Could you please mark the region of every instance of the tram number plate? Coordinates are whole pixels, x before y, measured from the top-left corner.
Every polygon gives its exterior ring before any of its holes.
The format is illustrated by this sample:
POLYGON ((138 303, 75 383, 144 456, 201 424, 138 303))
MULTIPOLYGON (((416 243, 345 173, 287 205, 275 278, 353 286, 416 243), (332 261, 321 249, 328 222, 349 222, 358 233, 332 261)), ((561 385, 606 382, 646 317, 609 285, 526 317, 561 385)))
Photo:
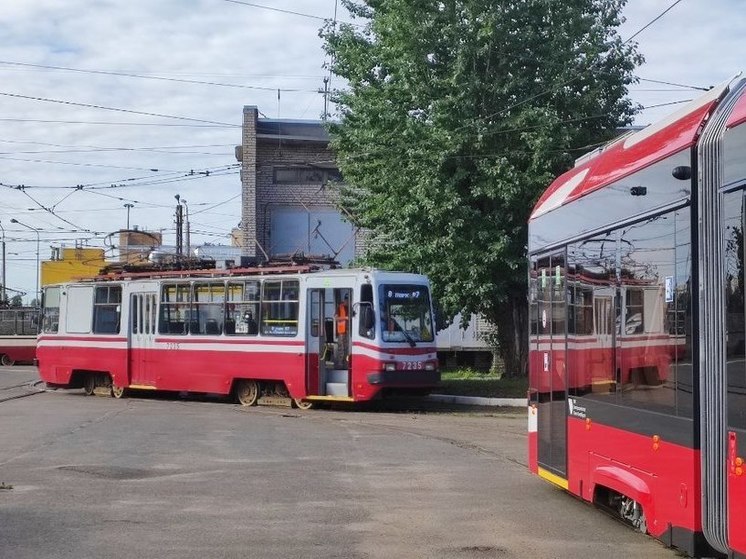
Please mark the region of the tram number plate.
POLYGON ((420 370, 424 369, 425 363, 422 361, 404 361, 400 363, 400 369, 405 370, 420 370))

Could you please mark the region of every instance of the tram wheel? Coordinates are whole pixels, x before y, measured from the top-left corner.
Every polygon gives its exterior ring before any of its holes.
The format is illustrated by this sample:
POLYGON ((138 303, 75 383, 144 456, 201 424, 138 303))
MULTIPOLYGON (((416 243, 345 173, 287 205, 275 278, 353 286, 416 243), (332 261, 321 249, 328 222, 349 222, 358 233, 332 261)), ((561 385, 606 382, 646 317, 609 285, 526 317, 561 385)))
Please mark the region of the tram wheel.
POLYGON ((312 409, 315 405, 313 401, 306 400, 299 398, 294 398, 293 401, 293 405, 299 409, 304 410, 312 409))
POLYGON ((117 386, 113 384, 112 383, 111 390, 111 396, 116 399, 121 399, 127 396, 127 389, 124 387, 117 386))
POLYGON ((96 379, 94 375, 89 374, 84 377, 83 387, 85 395, 90 396, 94 395, 96 384, 96 379))
POLYGON ((0 358, 0 363, 4 366, 10 366, 14 365, 15 361, 6 354, 3 354, 0 358))
POLYGON ((252 406, 257 404, 259 393, 259 386, 257 382, 252 380, 241 380, 237 382, 235 389, 235 395, 237 402, 244 406, 252 406))

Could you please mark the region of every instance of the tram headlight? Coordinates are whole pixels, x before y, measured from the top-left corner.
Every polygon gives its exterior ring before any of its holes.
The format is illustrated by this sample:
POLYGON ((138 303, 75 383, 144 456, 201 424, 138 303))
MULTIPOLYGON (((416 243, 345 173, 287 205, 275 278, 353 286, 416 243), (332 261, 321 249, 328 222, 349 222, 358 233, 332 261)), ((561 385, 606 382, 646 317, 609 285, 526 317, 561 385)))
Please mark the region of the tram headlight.
POLYGON ((435 362, 426 362, 425 365, 425 370, 430 371, 432 371, 436 369, 436 365, 435 362))
POLYGON ((395 371, 397 367, 395 362, 387 362, 383 364, 383 370, 386 371, 395 371))

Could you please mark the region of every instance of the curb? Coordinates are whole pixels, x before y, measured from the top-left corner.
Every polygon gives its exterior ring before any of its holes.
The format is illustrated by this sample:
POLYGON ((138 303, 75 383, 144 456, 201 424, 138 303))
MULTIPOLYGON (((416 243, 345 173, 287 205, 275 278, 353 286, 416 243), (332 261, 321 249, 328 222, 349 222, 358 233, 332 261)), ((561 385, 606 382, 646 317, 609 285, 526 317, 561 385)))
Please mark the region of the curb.
POLYGON ((473 397, 435 394, 431 394, 425 398, 431 401, 454 404, 481 406, 514 407, 527 407, 527 398, 497 398, 473 397))

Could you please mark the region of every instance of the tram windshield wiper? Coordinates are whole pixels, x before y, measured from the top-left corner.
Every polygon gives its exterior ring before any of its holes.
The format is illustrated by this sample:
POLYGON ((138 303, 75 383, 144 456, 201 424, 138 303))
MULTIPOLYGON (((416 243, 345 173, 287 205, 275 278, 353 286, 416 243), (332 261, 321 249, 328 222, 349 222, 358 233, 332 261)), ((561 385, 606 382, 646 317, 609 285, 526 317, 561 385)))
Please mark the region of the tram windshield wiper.
POLYGON ((396 322, 397 326, 399 327, 404 337, 411 347, 416 347, 416 343, 414 339, 401 325, 397 320, 396 322))

